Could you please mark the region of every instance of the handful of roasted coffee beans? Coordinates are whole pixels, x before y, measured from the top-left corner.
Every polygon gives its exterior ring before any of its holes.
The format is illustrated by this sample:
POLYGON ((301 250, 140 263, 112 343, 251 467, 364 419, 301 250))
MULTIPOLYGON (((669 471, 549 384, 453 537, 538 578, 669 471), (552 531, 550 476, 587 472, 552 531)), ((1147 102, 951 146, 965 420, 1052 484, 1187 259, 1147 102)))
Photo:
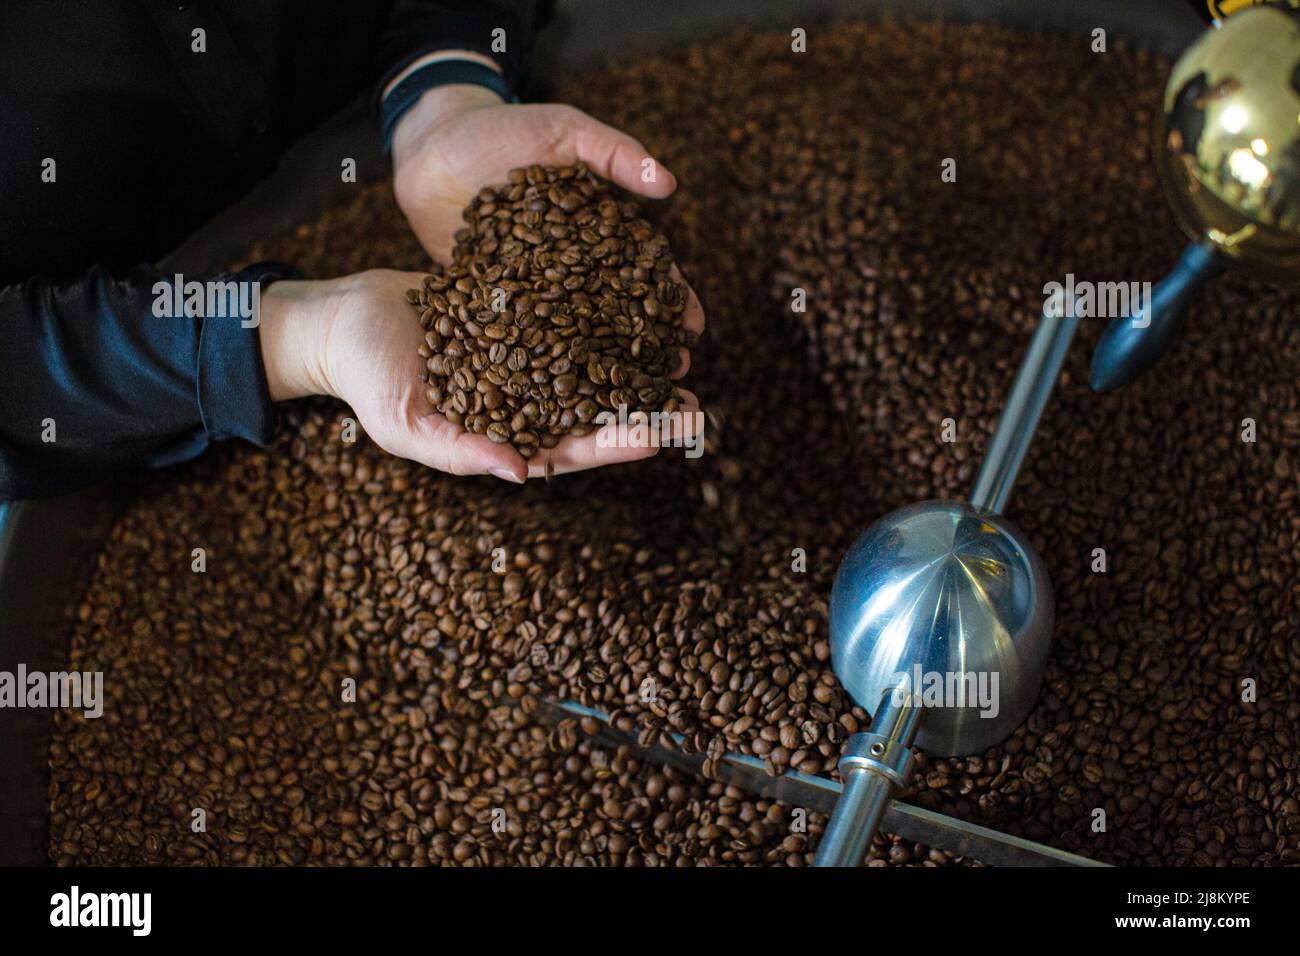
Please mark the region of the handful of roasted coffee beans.
POLYGON ((642 218, 637 203, 620 198, 580 164, 557 168, 530 167, 513 170, 506 186, 481 190, 464 212, 466 227, 457 232, 452 266, 426 277, 421 288, 407 291, 408 300, 419 309, 425 339, 420 348, 428 399, 448 420, 500 443, 510 442, 525 459, 556 445, 563 436, 589 434, 601 413, 675 411, 680 403, 669 376, 681 366, 680 349, 692 347, 697 336, 681 326, 689 290, 675 277, 667 239, 642 218))

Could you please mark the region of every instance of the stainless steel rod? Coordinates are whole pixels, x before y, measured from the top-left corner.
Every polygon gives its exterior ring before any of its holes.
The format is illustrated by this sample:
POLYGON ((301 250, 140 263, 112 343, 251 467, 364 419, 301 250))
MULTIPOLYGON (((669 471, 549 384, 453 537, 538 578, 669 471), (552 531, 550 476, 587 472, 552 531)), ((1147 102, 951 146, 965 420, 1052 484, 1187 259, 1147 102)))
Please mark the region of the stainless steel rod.
POLYGON ((921 711, 908 694, 899 703, 891 689, 884 694, 869 732, 852 737, 841 765, 845 780, 843 790, 819 845, 814 865, 818 867, 854 867, 859 865, 891 800, 895 787, 906 777, 911 761, 910 748, 917 732, 921 711), (861 738, 867 753, 855 753, 856 738, 861 738))
POLYGON ((1055 384, 1079 321, 1072 303, 1060 302, 1061 316, 1043 315, 1016 376, 1011 392, 982 463, 970 499, 975 507, 994 513, 1002 513, 1005 509, 1026 453, 1055 384))
POLYGON ((859 866, 893 793, 893 784, 884 777, 866 770, 855 770, 848 773, 841 795, 818 847, 815 863, 816 867, 854 867, 859 866))

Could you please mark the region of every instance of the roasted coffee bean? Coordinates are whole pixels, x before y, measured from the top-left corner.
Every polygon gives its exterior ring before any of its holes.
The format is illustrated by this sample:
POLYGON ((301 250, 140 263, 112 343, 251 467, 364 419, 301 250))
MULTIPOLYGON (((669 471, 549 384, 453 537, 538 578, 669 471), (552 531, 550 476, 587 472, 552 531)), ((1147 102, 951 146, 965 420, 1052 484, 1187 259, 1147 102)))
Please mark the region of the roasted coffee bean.
MULTIPOLYGON (((418 308, 422 325, 439 329, 438 338, 427 336, 420 352, 426 359, 426 395, 444 396, 431 404, 441 413, 455 412, 471 432, 492 428, 471 416, 446 386, 473 388, 473 375, 464 364, 449 372, 445 360, 454 350, 457 358, 468 357, 473 368, 503 376, 504 390, 487 405, 490 412, 503 407, 508 418, 530 399, 590 394, 606 381, 604 361, 618 370, 619 380, 628 375, 645 381, 609 397, 613 405, 624 404, 627 412, 660 410, 677 397, 666 376, 681 365, 677 350, 687 339, 680 320, 686 300, 685 287, 671 277, 674 267, 666 239, 641 218, 636 203, 618 203, 603 184, 581 166, 537 170, 534 178, 497 189, 482 189, 464 213, 466 228, 458 233, 451 268, 427 277, 408 300, 418 308), (492 301, 497 292, 490 284, 512 274, 513 313, 480 312, 462 324, 443 321, 465 306, 492 301), (626 280, 628 269, 658 283, 662 300, 651 298, 649 306, 633 297, 626 280), (644 313, 664 320, 654 337, 656 347, 648 347, 639 316, 644 313), (497 243, 503 229, 518 243, 497 243), (545 231, 536 229, 544 214, 551 226, 545 231), (439 291, 450 284, 458 297, 439 291), (599 313, 590 308, 594 297, 600 302, 599 313), (531 369, 527 380, 513 376, 531 369)), ((545 422, 547 438, 572 434, 581 419, 570 413, 552 416, 545 422)), ((517 449, 534 451, 537 443, 510 437, 517 449)), ((499 441, 500 429, 488 436, 499 441)))
MULTIPOLYGON (((710 412, 701 459, 670 455, 531 488, 443 475, 338 435, 345 408, 323 400, 291 407, 271 449, 219 444, 194 464, 156 474, 116 523, 77 614, 70 667, 107 672, 103 718, 58 711, 50 756, 50 859, 60 863, 586 864, 677 865, 810 862, 825 820, 813 813, 797 833, 790 808, 589 745, 582 727, 552 753, 550 728, 534 723, 542 696, 603 709, 633 737, 717 757, 718 747, 762 758, 771 771, 833 774, 845 739, 868 724, 830 670, 826 599, 842 552, 875 517, 914 500, 965 497, 1042 304, 1042 285, 1066 272, 1112 280, 1157 278, 1180 250, 1145 139, 1170 64, 1115 43, 1099 58, 1083 40, 983 26, 912 22, 836 25, 811 57, 789 57, 789 33, 728 38, 572 79, 556 95, 643 139, 681 181, 662 223, 723 334, 691 374, 710 412), (957 157, 959 183, 942 182, 936 157, 957 157), (209 573, 194 574, 183 554, 206 547, 209 573), (207 833, 188 830, 194 807, 208 807, 207 833), (955 443, 940 439, 944 418, 957 422, 955 443)), ((1056 591, 1056 630, 1042 690, 1024 724, 1006 741, 972 757, 920 757, 910 802, 1115 863, 1264 865, 1300 863, 1294 584, 1300 577, 1296 443, 1300 433, 1300 294, 1231 270, 1198 296, 1182 338, 1160 366, 1125 390, 1100 398, 1087 388, 1088 351, 1104 323, 1084 324, 1015 491, 1012 516, 1041 549, 1056 591), (1238 440, 1242 416, 1258 419, 1258 442, 1238 440), (1257 681, 1259 700, 1242 703, 1243 679, 1257 681), (1093 548, 1106 548, 1107 570, 1095 573, 1093 548)), ((573 172, 527 169, 478 197, 476 243, 518 288, 504 393, 524 398, 499 421, 543 445, 564 408, 528 378, 532 357, 571 358, 577 423, 643 374, 614 334, 600 292, 565 294, 558 283, 608 267, 548 233, 554 210, 571 235, 612 225, 573 172), (509 237, 516 212, 538 212, 539 247, 509 237), (530 310, 567 307, 574 324, 563 328, 530 310), (591 351, 578 360, 564 340, 582 335, 591 351)), ((415 271, 428 263, 385 183, 375 183, 300 232, 259 244, 245 261, 294 260, 310 275, 340 275, 383 262, 415 271)), ((425 358, 446 398, 464 361, 489 429, 484 346, 454 332, 488 306, 481 271, 423 281, 445 350, 425 358), (479 303, 454 286, 469 276, 479 303)), ((680 287, 639 265, 661 253, 642 246, 601 282, 640 304, 641 335, 657 337, 680 287)), ((872 864, 937 865, 965 861, 883 835, 872 846, 872 864)))

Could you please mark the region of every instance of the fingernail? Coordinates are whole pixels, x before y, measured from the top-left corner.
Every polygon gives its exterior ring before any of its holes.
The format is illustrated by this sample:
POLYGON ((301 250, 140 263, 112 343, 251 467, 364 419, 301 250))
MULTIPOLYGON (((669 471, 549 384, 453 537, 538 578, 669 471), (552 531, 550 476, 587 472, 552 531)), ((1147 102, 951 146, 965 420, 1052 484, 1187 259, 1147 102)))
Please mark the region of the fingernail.
POLYGON ((495 477, 512 483, 523 484, 525 479, 518 477, 516 473, 506 469, 490 469, 490 473, 495 477))

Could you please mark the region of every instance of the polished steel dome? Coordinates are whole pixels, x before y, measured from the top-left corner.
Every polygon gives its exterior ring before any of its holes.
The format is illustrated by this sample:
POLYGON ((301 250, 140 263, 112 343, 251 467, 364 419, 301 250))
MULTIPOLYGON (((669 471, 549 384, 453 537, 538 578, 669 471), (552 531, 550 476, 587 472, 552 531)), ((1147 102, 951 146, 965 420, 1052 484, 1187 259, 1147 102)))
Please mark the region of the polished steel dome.
POLYGON ((1049 578, 1041 560, 1016 528, 1000 516, 961 502, 927 501, 891 512, 867 529, 848 550, 835 579, 830 606, 830 643, 834 672, 858 704, 873 715, 885 691, 903 685, 924 708, 916 743, 935 756, 976 754, 1007 737, 1025 718, 1038 693, 1052 634, 1054 603, 1049 578))

